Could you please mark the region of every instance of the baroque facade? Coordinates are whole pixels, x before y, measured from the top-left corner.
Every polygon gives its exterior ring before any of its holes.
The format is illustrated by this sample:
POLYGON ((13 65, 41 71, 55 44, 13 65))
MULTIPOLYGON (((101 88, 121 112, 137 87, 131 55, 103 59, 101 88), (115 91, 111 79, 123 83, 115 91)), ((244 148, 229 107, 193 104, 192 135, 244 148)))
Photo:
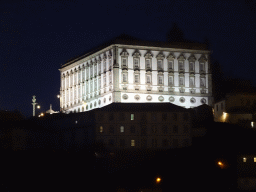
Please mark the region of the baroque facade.
POLYGON ((212 82, 209 58, 210 51, 201 45, 189 44, 175 45, 157 42, 135 41, 116 40, 106 44, 102 47, 92 51, 61 66, 60 71, 61 79, 60 96, 60 106, 62 111, 68 112, 72 111, 77 112, 81 112, 103 107, 112 103, 161 103, 165 102, 170 103, 187 108, 192 108, 204 104, 212 105, 212 82))

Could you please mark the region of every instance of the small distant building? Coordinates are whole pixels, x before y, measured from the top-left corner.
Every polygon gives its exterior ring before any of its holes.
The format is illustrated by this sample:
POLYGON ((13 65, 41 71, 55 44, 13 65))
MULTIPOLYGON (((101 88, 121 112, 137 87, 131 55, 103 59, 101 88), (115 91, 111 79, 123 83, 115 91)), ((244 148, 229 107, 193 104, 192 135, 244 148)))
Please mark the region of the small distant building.
POLYGON ((225 98, 220 101, 216 102, 214 105, 214 121, 217 122, 224 122, 234 124, 236 124, 248 127, 255 127, 254 119, 253 118, 256 110, 256 97, 255 93, 230 93, 232 94, 227 94, 225 98))

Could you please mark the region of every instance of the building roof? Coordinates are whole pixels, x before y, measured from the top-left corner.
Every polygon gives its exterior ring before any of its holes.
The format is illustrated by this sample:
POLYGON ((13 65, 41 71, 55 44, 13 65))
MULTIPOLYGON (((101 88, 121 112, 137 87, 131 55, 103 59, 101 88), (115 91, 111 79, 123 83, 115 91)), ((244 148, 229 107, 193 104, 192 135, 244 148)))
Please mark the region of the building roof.
POLYGON ((181 42, 171 42, 151 41, 147 41, 143 40, 124 34, 121 35, 112 39, 111 40, 104 43, 99 46, 94 48, 90 50, 85 53, 83 53, 80 55, 67 61, 65 64, 61 65, 61 68, 63 68, 71 64, 88 56, 94 53, 111 45, 116 44, 128 45, 147 46, 153 47, 172 48, 186 49, 199 50, 208 50, 206 44, 201 43, 181 42))

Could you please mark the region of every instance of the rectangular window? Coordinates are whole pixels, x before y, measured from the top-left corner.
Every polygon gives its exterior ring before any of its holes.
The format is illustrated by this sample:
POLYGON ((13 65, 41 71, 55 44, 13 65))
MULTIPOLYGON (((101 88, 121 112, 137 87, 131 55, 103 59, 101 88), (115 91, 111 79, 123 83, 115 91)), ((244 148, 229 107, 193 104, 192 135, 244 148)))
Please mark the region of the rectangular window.
POLYGON ((204 63, 200 63, 199 69, 201 70, 199 71, 204 71, 204 63))
POLYGON ((158 79, 158 81, 159 85, 163 85, 163 76, 159 76, 158 79))
POLYGON ((244 162, 246 162, 246 158, 244 156, 243 161, 244 162))
POLYGON ((96 77, 97 73, 97 65, 95 65, 94 68, 94 74, 96 77))
POLYGON ((109 68, 111 68, 112 64, 112 59, 109 59, 109 68))
POLYGON ((184 86, 184 77, 180 77, 179 80, 179 82, 180 86, 184 86))
POLYGON ((151 68, 150 61, 150 59, 146 59, 146 68, 151 68))
POLYGON ((173 86, 174 82, 173 81, 173 76, 169 76, 169 80, 168 78, 169 82, 168 80, 169 86, 173 86))
POLYGON ((205 78, 200 78, 200 85, 201 87, 205 87, 205 78))
POLYGON ((139 68, 139 60, 140 59, 136 58, 134 60, 134 66, 135 68, 139 68))
POLYGON ((151 75, 147 75, 146 77, 147 79, 146 80, 147 84, 150 84, 151 82, 151 75))
POLYGON ((190 87, 193 87, 194 85, 194 77, 190 77, 190 81, 189 84, 190 82, 190 87))
POLYGON ((134 114, 131 114, 131 120, 134 120, 134 114))
POLYGON ((184 65, 183 61, 179 61, 179 70, 184 70, 184 65))
POLYGON ((189 69, 190 71, 194 71, 194 62, 190 62, 189 65, 189 69))
POLYGON ((254 162, 256 162, 256 157, 254 157, 254 162))
POLYGON ((105 74, 103 78, 104 82, 104 86, 106 86, 106 78, 105 74))
POLYGON ((106 70, 106 61, 104 61, 103 64, 103 69, 105 73, 106 70))
POLYGON ((112 81, 112 75, 110 71, 109 76, 109 82, 111 85, 112 81))
POLYGON ((131 140, 131 146, 135 146, 135 140, 131 140))
POLYGON ((125 58, 122 59, 122 64, 123 66, 127 66, 127 59, 125 58))
POLYGON ((120 132, 124 132, 124 126, 121 126, 120 128, 120 132))
POLYGON ((173 70, 173 61, 168 61, 168 68, 172 70, 173 70))
POLYGON ((135 83, 139 83, 139 74, 135 74, 135 83))
POLYGON ((90 70, 90 75, 92 78, 93 72, 93 67, 91 65, 90 70))
POLYGON ((101 79, 99 77, 98 82, 99 89, 101 89, 101 79))
POLYGON ((127 76, 128 74, 127 73, 123 73, 123 82, 127 82, 127 76))
POLYGON ((100 132, 103 132, 103 126, 100 126, 100 132))
POLYGON ((162 69, 162 60, 158 60, 157 63, 158 69, 162 69))

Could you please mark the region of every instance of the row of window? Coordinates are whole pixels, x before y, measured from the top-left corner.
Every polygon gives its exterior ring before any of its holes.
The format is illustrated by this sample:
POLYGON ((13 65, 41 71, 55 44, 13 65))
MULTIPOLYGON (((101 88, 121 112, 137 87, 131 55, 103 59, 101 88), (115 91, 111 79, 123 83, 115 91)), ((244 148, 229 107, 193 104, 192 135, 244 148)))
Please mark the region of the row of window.
MULTIPOLYGON (((140 59, 138 58, 133 58, 133 66, 135 70, 138 69, 140 69, 140 59)), ((163 71, 164 69, 164 64, 163 59, 158 59, 157 62, 157 70, 159 70, 163 71)), ((145 69, 151 69, 152 67, 152 59, 145 59, 145 69)), ((169 71, 173 71, 174 69, 174 61, 172 60, 168 60, 167 70, 169 71)), ((122 57, 122 68, 127 68, 128 66, 128 57, 122 57)), ((178 69, 179 71, 183 71, 185 70, 184 61, 178 61, 178 69)), ((191 61, 189 63, 189 71, 194 72, 195 70, 195 62, 191 61)), ((199 64, 199 71, 205 71, 205 63, 201 62, 199 64)))
MULTIPOLYGON (((248 159, 244 157, 243 160, 243 162, 246 162, 247 160, 248 159)), ((256 162, 256 157, 254 157, 254 162, 256 162)))
MULTIPOLYGON (((159 126, 154 125, 152 126, 151 127, 151 133, 153 134, 160 133, 160 132, 164 134, 168 134, 171 129, 172 129, 172 133, 178 133, 182 134, 179 131, 178 125, 169 126, 165 125, 162 125, 161 128, 161 130, 159 126)), ((117 131, 116 126, 112 125, 108 127, 108 131, 106 131, 106 126, 104 129, 103 126, 100 126, 99 131, 100 133, 107 132, 110 134, 114 134, 118 131, 121 133, 124 133, 125 131, 125 129, 123 125, 119 127, 119 128, 117 131)), ((142 135, 146 135, 148 131, 148 127, 146 126, 140 126, 140 129, 139 129, 142 135)), ((132 125, 128 127, 130 133, 133 134, 137 132, 136 130, 136 126, 134 125, 132 125)), ((187 125, 183 125, 183 132, 184 134, 189 132, 189 128, 187 125)))
MULTIPOLYGON (((151 144, 151 146, 148 145, 148 140, 146 139, 141 139, 140 144, 141 142, 141 147, 158 147, 159 145, 159 144, 163 147, 167 147, 171 146, 170 144, 170 140, 166 139, 163 139, 159 141, 162 142, 158 144, 159 140, 157 139, 152 139, 151 144)), ((180 143, 179 139, 173 139, 172 147, 180 147, 180 143)), ((116 143, 114 139, 109 139, 108 141, 108 145, 112 147, 113 147, 117 144, 116 143)), ((126 144, 125 139, 120 139, 119 141, 120 147, 126 147, 126 144)), ((184 139, 183 146, 185 147, 189 146, 189 139, 184 139)), ((135 140, 130 140, 130 145, 131 147, 135 147, 136 143, 135 140)))
MULTIPOLYGON (((138 73, 134 73, 134 79, 133 83, 138 84, 140 84, 140 74, 138 73)), ((157 84, 160 85, 164 85, 164 75, 158 75, 157 84)), ((122 83, 128 83, 128 74, 127 72, 123 72, 122 75, 122 83)), ((169 75, 168 78, 168 86, 174 86, 174 77, 173 75, 169 75)), ((146 78, 145 80, 146 84, 152 84, 152 75, 150 74, 146 74, 146 78)), ((194 87, 195 85, 195 78, 194 76, 190 76, 189 79, 189 85, 190 87, 194 87)), ((205 76, 201 77, 200 78, 200 87, 206 87, 206 80, 205 76)), ((185 86, 185 77, 183 76, 179 76, 179 86, 185 86)))
MULTIPOLYGON (((97 90, 103 87, 101 86, 105 86, 104 87, 107 85, 107 81, 108 79, 108 84, 112 84, 112 73, 111 71, 106 74, 103 74, 101 78, 101 76, 97 76, 99 77, 89 79, 84 85, 83 83, 83 88, 85 89, 85 85, 86 86, 86 91, 88 94, 89 90, 91 93, 93 90, 97 90)), ((69 77, 69 76, 65 78, 62 78, 62 90, 69 88, 75 85, 78 85, 83 82, 78 81, 78 82, 72 80, 72 77, 69 77)))
MULTIPOLYGON (((178 113, 170 113, 172 114, 164 113, 153 113, 149 116, 146 115, 146 113, 142 113, 141 115, 138 115, 136 120, 141 120, 143 121, 147 119, 150 120, 157 120, 157 116, 161 115, 161 120, 164 121, 170 120, 171 117, 171 120, 177 121, 178 117, 179 117, 180 118, 181 118, 178 113)), ((107 115, 105 114, 100 114, 98 120, 103 122, 107 116, 108 120, 107 118, 106 120, 112 121, 114 120, 123 121, 128 120, 126 115, 124 114, 126 113, 119 113, 117 114, 111 113, 107 115)), ((182 114, 182 119, 186 121, 189 119, 189 115, 188 113, 184 113, 182 114)), ((135 116, 134 114, 130 114, 130 120, 135 120, 135 116)))

